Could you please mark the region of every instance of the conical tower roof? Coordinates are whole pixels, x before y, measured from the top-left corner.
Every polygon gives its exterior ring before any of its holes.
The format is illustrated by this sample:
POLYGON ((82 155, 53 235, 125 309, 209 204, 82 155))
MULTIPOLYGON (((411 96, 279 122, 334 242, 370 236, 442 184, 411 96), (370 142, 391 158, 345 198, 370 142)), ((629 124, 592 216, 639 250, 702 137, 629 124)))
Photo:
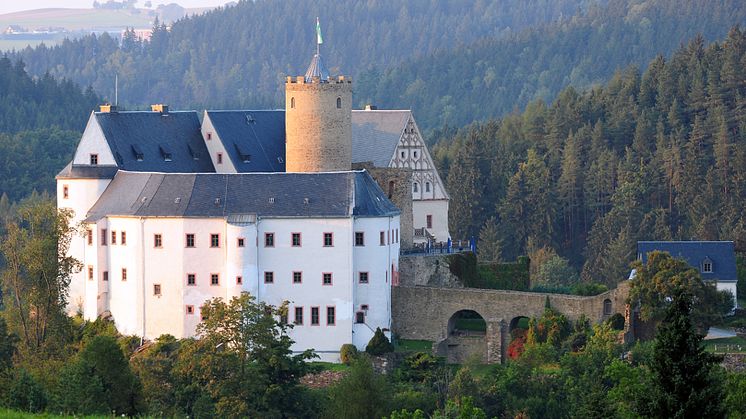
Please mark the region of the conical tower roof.
POLYGON ((305 74, 305 81, 308 83, 312 82, 313 78, 318 77, 320 81, 325 82, 327 81, 330 75, 328 71, 323 62, 321 55, 317 52, 313 57, 309 66, 305 74))

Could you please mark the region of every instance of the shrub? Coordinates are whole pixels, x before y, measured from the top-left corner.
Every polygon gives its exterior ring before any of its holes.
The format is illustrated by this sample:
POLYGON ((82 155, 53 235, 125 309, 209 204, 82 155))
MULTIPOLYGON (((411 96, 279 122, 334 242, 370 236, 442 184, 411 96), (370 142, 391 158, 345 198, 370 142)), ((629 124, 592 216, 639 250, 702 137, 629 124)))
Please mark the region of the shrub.
POLYGON ((47 401, 47 396, 42 386, 29 374, 25 370, 21 369, 17 374, 9 390, 8 399, 9 407, 28 412, 40 412, 46 407, 47 401))
POLYGON ((381 355, 385 353, 391 352, 395 349, 393 346, 380 328, 377 328, 374 335, 371 339, 366 347, 366 352, 372 355, 381 355))
POLYGON ((114 337, 106 336, 96 336, 91 339, 80 353, 75 361, 67 365, 61 374, 58 393, 60 405, 63 411, 87 414, 107 414, 111 413, 133 415, 140 411, 140 382, 132 372, 128 362, 125 358, 119 345, 114 337))
POLYGON ((340 349, 340 359, 343 364, 349 365, 358 355, 358 351, 356 347, 352 344, 343 344, 340 349))

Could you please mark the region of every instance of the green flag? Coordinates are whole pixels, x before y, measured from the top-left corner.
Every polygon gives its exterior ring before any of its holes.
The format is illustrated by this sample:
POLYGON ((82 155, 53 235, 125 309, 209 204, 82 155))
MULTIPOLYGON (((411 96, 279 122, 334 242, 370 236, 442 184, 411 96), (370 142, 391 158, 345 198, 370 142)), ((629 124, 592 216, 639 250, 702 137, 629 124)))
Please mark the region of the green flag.
POLYGON ((321 33, 321 29, 319 19, 317 16, 316 30, 317 36, 317 44, 322 44, 323 42, 321 33))

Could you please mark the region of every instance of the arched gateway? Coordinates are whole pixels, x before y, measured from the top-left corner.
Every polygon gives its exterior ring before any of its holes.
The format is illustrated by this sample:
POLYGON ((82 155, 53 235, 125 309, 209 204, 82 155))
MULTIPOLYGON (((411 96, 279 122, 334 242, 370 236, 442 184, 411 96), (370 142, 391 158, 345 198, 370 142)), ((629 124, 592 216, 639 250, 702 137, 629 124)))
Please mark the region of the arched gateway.
POLYGON ((402 338, 434 341, 433 348, 438 355, 447 357, 448 362, 462 362, 477 356, 485 363, 500 363, 504 358, 512 329, 522 327, 528 318, 539 317, 543 314, 547 300, 551 306, 573 321, 583 315, 593 322, 601 322, 615 313, 625 314, 627 310, 626 300, 629 292, 629 284, 623 281, 617 288, 595 296, 583 296, 466 288, 451 288, 420 286, 397 286, 392 288, 392 310, 393 332, 402 338))

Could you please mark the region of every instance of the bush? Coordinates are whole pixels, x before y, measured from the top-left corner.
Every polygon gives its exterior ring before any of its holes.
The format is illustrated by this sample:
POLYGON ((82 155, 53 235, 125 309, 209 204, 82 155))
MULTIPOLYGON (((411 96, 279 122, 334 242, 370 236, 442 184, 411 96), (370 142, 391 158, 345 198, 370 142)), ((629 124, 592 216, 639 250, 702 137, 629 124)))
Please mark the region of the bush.
POLYGON ((393 346, 380 328, 377 328, 374 335, 371 339, 366 347, 366 352, 372 355, 381 355, 385 353, 391 352, 395 349, 393 346))
POLYGON ((59 383, 59 393, 60 408, 65 411, 86 414, 118 414, 135 415, 140 409, 141 402, 140 395, 140 382, 131 370, 116 339, 109 336, 94 336, 80 353, 75 361, 67 365, 61 375, 59 383))
POLYGON ((46 407, 47 401, 47 397, 45 391, 41 385, 29 374, 25 370, 21 369, 14 378, 13 382, 9 390, 8 399, 9 407, 20 410, 33 413, 42 411, 46 407))
POLYGON ((340 359, 343 364, 348 365, 358 356, 358 351, 356 347, 352 344, 343 344, 340 349, 340 359))

